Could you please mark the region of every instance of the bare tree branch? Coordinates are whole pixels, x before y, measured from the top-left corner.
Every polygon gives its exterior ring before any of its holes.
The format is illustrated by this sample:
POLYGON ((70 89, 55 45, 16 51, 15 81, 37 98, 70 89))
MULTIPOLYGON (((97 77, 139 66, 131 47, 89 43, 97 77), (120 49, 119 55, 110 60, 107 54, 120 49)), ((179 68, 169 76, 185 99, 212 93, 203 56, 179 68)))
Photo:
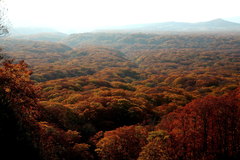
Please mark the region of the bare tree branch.
POLYGON ((0 0, 0 36, 3 36, 9 33, 7 25, 7 21, 6 14, 7 10, 4 4, 4 0, 0 0))

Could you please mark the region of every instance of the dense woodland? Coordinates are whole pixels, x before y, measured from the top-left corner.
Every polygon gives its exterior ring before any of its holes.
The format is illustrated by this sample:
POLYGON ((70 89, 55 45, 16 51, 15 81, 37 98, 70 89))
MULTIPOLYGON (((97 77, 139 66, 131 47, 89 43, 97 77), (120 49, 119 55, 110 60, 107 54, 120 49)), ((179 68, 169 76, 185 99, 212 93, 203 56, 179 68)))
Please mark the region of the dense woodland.
POLYGON ((83 33, 58 38, 51 35, 49 41, 41 41, 40 35, 35 35, 33 40, 22 40, 10 38, 0 38, 0 46, 3 50, 0 57, 1 61, 0 72, 0 133, 1 147, 5 148, 1 154, 6 155, 10 159, 17 155, 22 159, 51 160, 191 160, 238 160, 240 156, 240 54, 240 33, 229 33, 209 34, 205 33, 171 34, 83 33))

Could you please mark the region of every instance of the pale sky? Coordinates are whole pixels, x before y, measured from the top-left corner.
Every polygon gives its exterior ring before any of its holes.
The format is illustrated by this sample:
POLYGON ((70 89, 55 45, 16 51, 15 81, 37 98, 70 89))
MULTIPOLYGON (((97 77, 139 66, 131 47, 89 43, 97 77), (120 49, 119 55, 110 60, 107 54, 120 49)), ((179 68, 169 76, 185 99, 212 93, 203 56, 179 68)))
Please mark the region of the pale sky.
POLYGON ((172 21, 183 22, 193 22, 206 21, 218 18, 223 18, 240 16, 240 12, 239 8, 240 4, 240 0, 6 0, 8 11, 8 17, 11 23, 15 27, 47 27, 54 28, 61 31, 72 29, 89 30, 101 27, 114 26, 132 24, 137 24, 172 21))

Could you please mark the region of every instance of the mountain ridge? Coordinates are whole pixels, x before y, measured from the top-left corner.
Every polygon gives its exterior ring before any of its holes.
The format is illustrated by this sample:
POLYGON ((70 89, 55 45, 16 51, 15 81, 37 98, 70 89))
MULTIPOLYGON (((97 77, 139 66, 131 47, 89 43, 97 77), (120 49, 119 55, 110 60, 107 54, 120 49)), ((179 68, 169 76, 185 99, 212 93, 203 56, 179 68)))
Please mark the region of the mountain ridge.
POLYGON ((107 31, 114 32, 114 31, 121 32, 211 32, 230 31, 240 31, 240 24, 238 23, 232 22, 222 19, 214 19, 214 20, 203 22, 192 23, 184 22, 168 22, 156 23, 142 24, 138 24, 123 26, 118 27, 108 28, 101 30, 96 30, 96 32, 109 32, 107 31))
MULTIPOLYGON (((138 24, 128 25, 122 26, 108 27, 100 29, 95 30, 91 32, 83 32, 85 33, 102 33, 100 32, 107 33, 144 33, 159 34, 164 33, 171 34, 178 33, 176 34, 183 33, 205 33, 203 32, 209 33, 213 33, 220 32, 218 33, 233 32, 240 32, 240 23, 237 23, 226 19, 222 19, 218 18, 220 19, 216 19, 209 21, 193 23, 183 22, 173 22, 175 21, 167 22, 156 23, 138 24)), ((23 32, 12 32, 10 36, 10 37, 20 39, 35 40, 40 41, 44 41, 59 42, 72 35, 82 33, 82 32, 78 32, 71 34, 67 34, 55 31, 55 30, 40 28, 29 28, 30 29, 26 28, 22 29, 23 32)))

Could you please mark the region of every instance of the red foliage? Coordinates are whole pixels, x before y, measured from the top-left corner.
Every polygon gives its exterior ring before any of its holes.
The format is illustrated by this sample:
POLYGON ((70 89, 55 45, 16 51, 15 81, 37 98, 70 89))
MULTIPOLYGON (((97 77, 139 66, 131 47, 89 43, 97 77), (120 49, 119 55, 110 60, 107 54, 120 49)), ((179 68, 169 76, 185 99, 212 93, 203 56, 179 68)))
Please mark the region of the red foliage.
POLYGON ((172 147, 175 148, 175 154, 179 157, 183 157, 183 159, 188 159, 206 157, 204 158, 210 159, 220 157, 228 157, 228 158, 237 156, 240 152, 239 148, 240 140, 238 135, 240 134, 240 124, 239 120, 240 112, 239 100, 237 97, 237 91, 230 94, 219 97, 208 96, 204 98, 195 100, 184 107, 176 110, 168 115, 161 121, 160 128, 168 130, 168 131, 173 138, 175 142, 172 147))

